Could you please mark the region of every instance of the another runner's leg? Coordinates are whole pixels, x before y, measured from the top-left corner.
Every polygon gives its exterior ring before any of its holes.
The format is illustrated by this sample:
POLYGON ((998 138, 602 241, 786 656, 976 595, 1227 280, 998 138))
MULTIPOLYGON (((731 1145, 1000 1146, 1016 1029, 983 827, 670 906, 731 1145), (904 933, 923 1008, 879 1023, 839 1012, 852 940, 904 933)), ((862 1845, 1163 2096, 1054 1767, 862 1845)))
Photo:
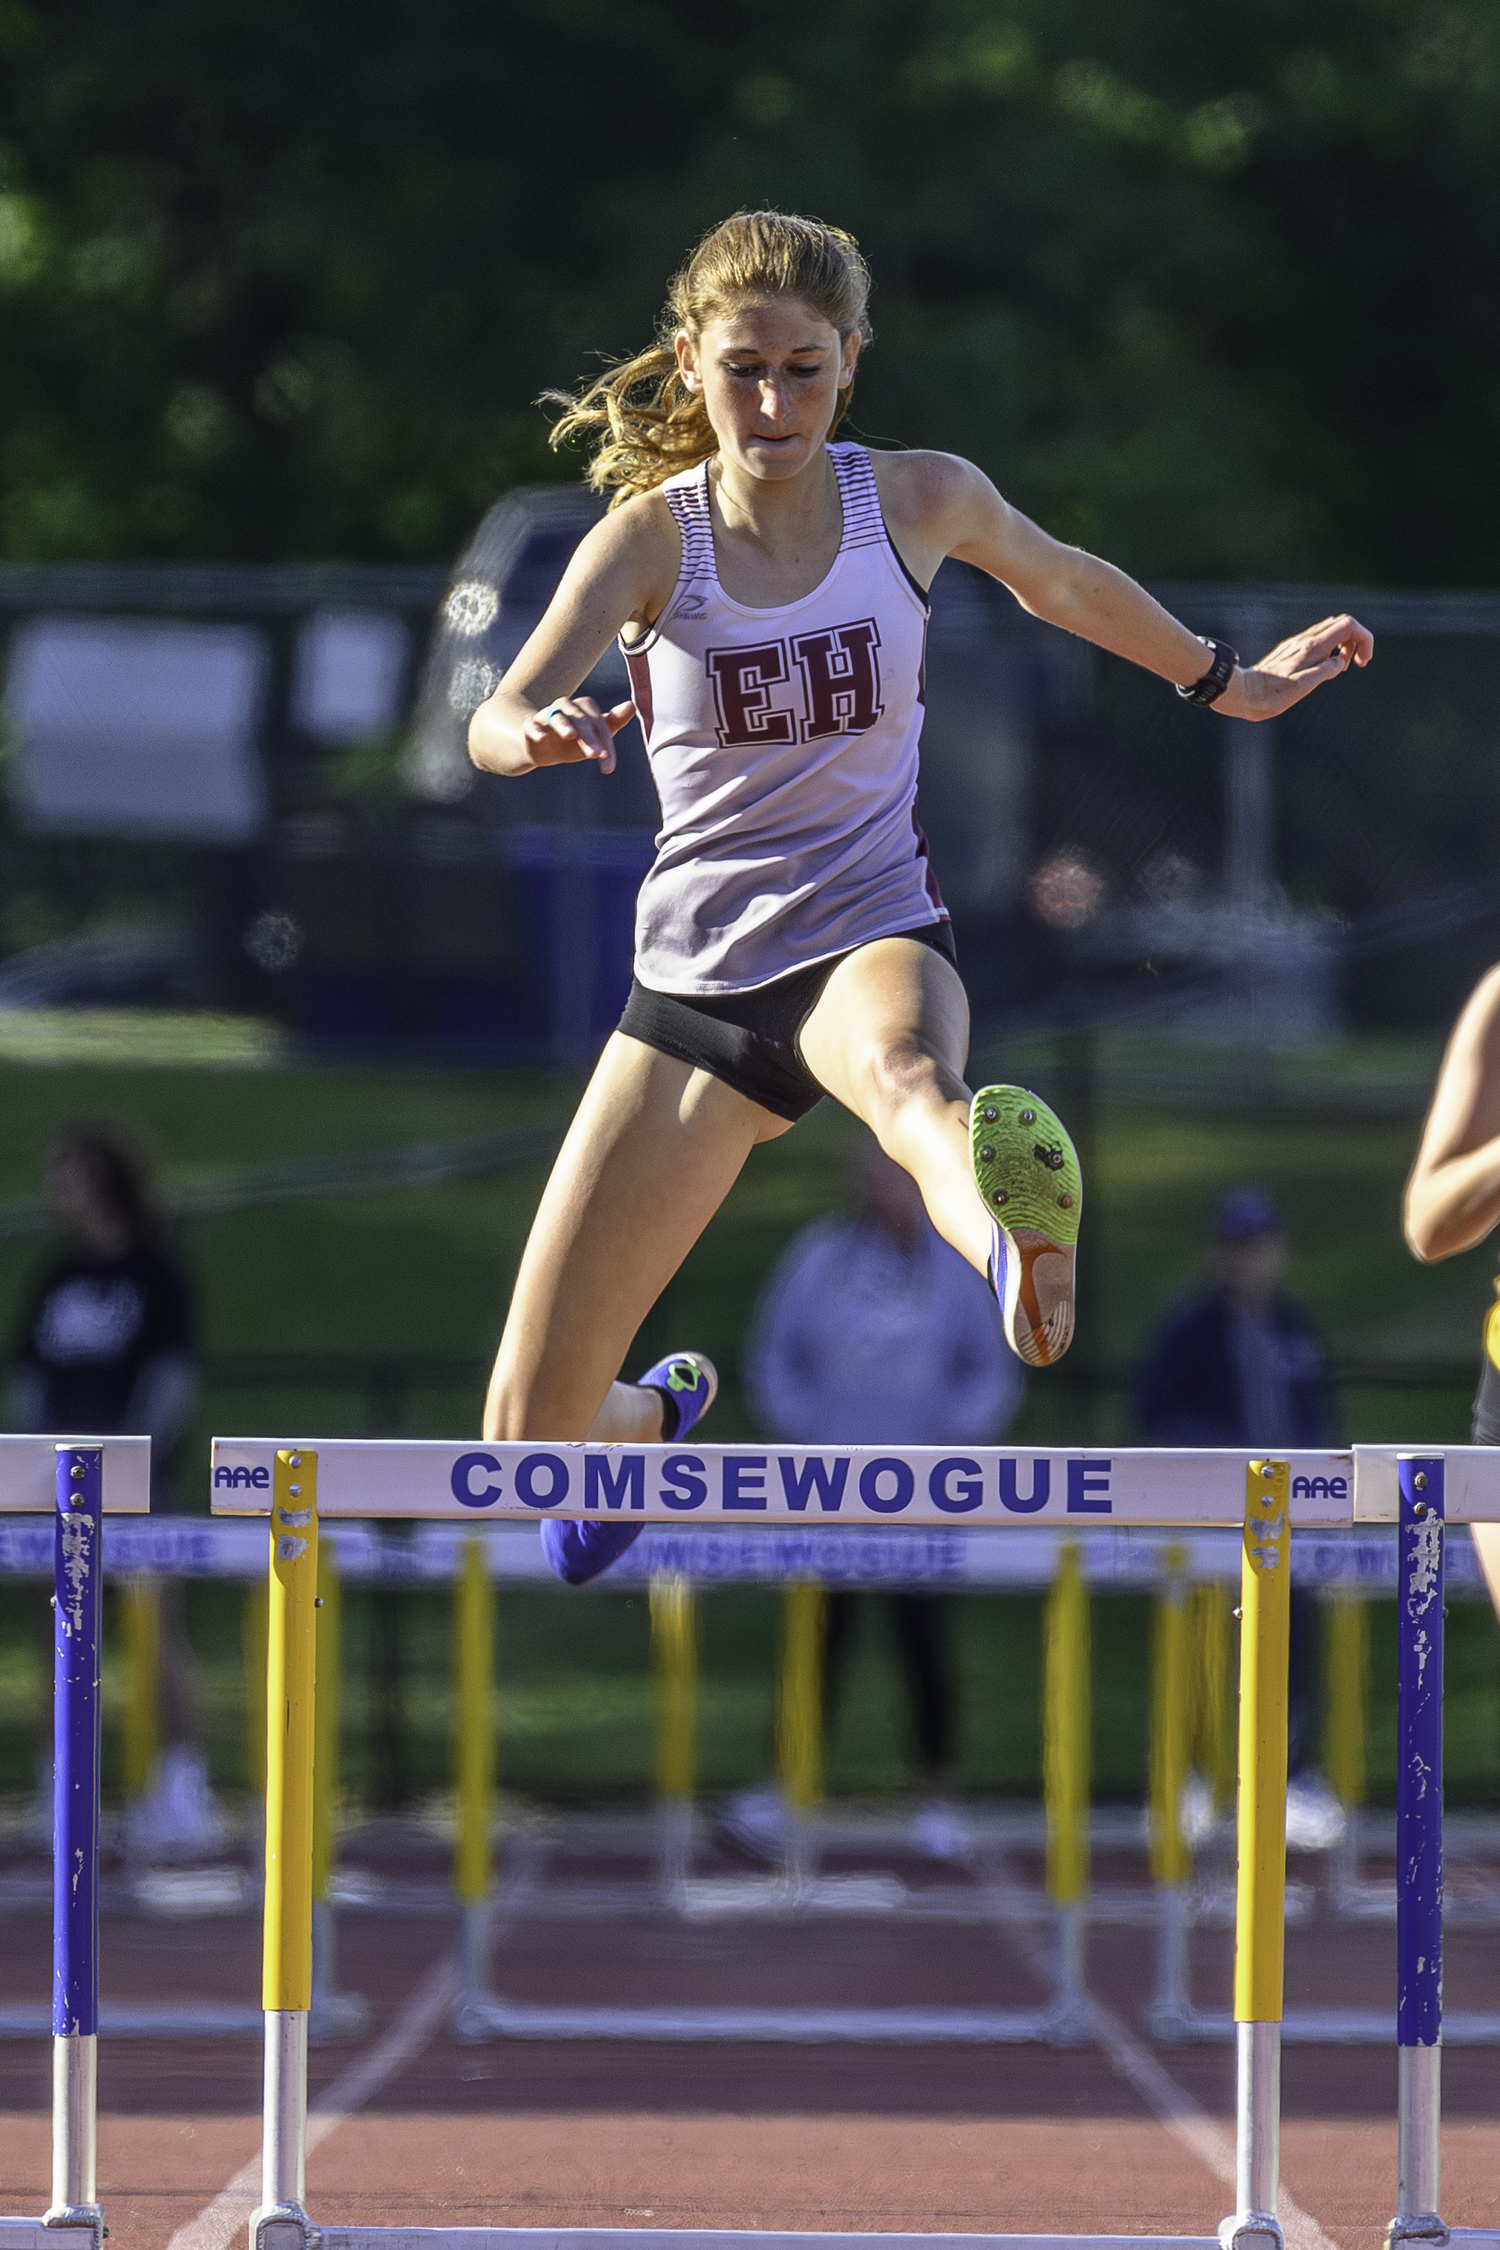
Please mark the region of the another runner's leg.
POLYGON ((1074 1266, 1081 1187, 1071 1141, 1051 1110, 1017 1088, 1015 1103, 1001 1104, 987 1088, 983 1107, 1001 1109, 986 1140, 971 1141, 973 1097, 964 1079, 969 1029, 968 1003, 957 973, 941 954, 912 940, 895 937, 864 946, 837 966, 801 1031, 802 1056, 818 1081, 871 1126, 882 1146, 916 1178, 935 1228, 997 1288, 1011 1349, 1032 1366, 1048 1366, 1065 1352, 1072 1335, 1074 1266), (1029 1191, 1028 1165, 1037 1175, 1035 1193, 1029 1191), (995 1205, 997 1187, 1007 1200, 995 1205))

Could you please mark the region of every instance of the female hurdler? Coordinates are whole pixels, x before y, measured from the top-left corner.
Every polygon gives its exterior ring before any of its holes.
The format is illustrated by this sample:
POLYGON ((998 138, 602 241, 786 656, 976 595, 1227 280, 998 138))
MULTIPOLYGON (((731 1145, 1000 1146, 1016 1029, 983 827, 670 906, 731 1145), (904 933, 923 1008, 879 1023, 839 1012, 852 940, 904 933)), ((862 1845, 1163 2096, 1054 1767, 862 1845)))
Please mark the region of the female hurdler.
MULTIPOLYGON (((610 514, 581 541, 546 614, 470 727, 470 754, 480 769, 517 779, 542 766, 591 760, 612 771, 614 736, 638 715, 663 808, 657 857, 638 898, 634 984, 546 1187, 523 1258, 486 1405, 488 1437, 651 1442, 683 1435, 711 1401, 717 1380, 702 1355, 678 1353, 633 1385, 615 1379, 640 1322, 727 1193, 753 1145, 778 1136, 827 1092, 860 1117, 916 1181, 936 1229, 996 1287, 1011 1347, 1033 1367, 1056 1361, 1070 1342, 1081 1183, 1069 1136, 1046 1105, 1020 1088, 967 1088, 968 1009, 941 900, 914 815, 928 585, 947 556, 970 562, 1002 581, 1028 611, 1149 669, 1195 701, 1245 719, 1271 718, 1372 653, 1371 635, 1344 615, 1285 641, 1253 668, 1190 633, 1118 569, 1048 537, 963 459, 829 443, 848 407, 867 326, 868 271, 850 235, 798 216, 741 213, 709 233, 672 284, 660 342, 571 401, 552 436, 596 435, 590 482, 614 494, 610 514), (575 691, 618 635, 634 696, 606 712, 575 691)), ((604 1567, 632 1534, 615 1522, 545 1528, 555 1567, 577 1579, 604 1567)))

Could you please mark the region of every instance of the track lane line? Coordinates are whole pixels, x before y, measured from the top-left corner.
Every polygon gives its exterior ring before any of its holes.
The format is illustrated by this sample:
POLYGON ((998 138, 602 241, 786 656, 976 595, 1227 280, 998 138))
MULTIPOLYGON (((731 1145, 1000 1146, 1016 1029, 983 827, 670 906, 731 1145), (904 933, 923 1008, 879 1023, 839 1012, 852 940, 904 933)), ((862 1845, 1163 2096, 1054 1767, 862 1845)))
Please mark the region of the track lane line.
MULTIPOLYGON (((1207 2112, 1110 2010, 1091 1998, 1096 2036, 1115 2073, 1132 2086, 1164 2127, 1231 2191, 1231 2204, 1236 2180, 1235 2136, 1207 2112)), ((1278 2214, 1289 2250, 1339 2250, 1317 2221, 1294 2201, 1284 2183, 1279 2187, 1278 2214)))
MULTIPOLYGON (((1236 2183, 1236 2150, 1234 2134, 1208 2113, 1109 2008, 1090 1992, 1086 1996, 1095 2036, 1114 2072, 1132 2087, 1161 2125, 1215 2177, 1229 2188, 1232 2210, 1236 2183)), ((1277 2212, 1289 2250, 1341 2250, 1339 2246, 1297 2202, 1281 2182, 1277 2212)), ((1014 1924, 997 1917, 996 1928, 1011 1952, 1047 1990, 1051 1986, 1055 1965, 1050 1952, 1021 1935, 1014 1924)))
MULTIPOLYGON (((306 2146, 310 2155, 349 2115, 370 2100, 390 2078, 423 2049, 439 2027, 457 1992, 458 1965, 451 1955, 430 1972, 372 2048, 310 2104, 306 2146)), ((167 2250, 227 2250, 234 2236, 245 2227, 260 2198, 262 2153, 260 2149, 194 2218, 184 2223, 170 2238, 167 2250)))

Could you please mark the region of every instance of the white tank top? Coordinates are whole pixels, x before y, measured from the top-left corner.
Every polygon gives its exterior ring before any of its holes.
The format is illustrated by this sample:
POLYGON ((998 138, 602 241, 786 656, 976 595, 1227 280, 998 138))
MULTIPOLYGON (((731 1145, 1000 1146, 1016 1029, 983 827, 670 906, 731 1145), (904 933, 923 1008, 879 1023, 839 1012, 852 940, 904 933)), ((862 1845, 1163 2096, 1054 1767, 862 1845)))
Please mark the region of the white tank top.
POLYGON ((726 595, 717 578, 705 463, 661 486, 681 532, 682 564, 674 593, 654 628, 630 644, 622 642, 663 816, 656 858, 637 899, 635 974, 642 986, 670 994, 713 996, 749 990, 883 936, 947 920, 915 814, 927 606, 889 542, 867 451, 853 444, 829 446, 844 514, 840 548, 824 581, 802 600, 772 609, 749 608, 726 595))

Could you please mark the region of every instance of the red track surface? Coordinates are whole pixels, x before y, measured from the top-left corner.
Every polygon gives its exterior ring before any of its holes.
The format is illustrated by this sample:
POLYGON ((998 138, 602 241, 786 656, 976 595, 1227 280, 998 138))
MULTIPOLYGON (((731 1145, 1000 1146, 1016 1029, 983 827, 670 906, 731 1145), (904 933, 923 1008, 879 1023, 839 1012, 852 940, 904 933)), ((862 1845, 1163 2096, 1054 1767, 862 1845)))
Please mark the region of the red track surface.
MULTIPOLYGON (((1172 2133, 1101 2050, 508 2044, 460 2047, 441 2032, 323 2140, 308 2164, 313 2215, 366 2222, 913 2231, 1212 2232, 1233 2198, 1203 2152, 1172 2133)), ((1041 1995, 1008 1936, 989 1927, 878 1920, 684 1925, 642 1916, 517 1924, 496 1947, 495 1982, 509 1997, 604 2003, 652 2000, 1027 2004, 1041 1995)), ((115 2250, 162 2250, 257 2152, 260 2053, 254 2040, 115 2040, 100 2043, 100 2182, 115 2250)), ((1319 2250, 1317 2229, 1345 2250, 1376 2250, 1395 2198, 1395 2048, 1287 2050, 1282 2164, 1287 2189, 1311 2220, 1300 2250, 1319 2250)), ((104 1923, 105 1991, 123 1997, 255 2000, 259 1927, 253 1915, 171 1922, 112 1912, 104 1923)), ((375 2020, 366 2041, 314 2050, 313 2093, 343 2076, 443 1959, 454 1933, 446 1919, 380 1912, 344 1916, 340 1981, 371 1996, 375 2020)), ((1454 2224, 1500 2224, 1500 2054, 1450 2049, 1446 2057, 1445 2213, 1454 2224)), ((1289 1932, 1287 2004, 1392 2003, 1392 1929, 1312 1921, 1289 1932)), ((40 2210, 48 2182, 49 2050, 41 2040, 0 2044, 0 2211, 40 2210)), ((1140 2044, 1151 1962, 1147 1930, 1103 1927, 1091 1938, 1090 1984, 1140 2044)), ((1221 2162, 1232 2129, 1233 2073, 1229 2049, 1152 2049, 1176 2086, 1217 2129, 1221 2162)), ((26 1910, 0 1923, 0 1998, 45 2000, 50 1944, 45 1914, 26 1910)), ((1500 2010, 1500 1930, 1449 1932, 1447 2004, 1500 2010)), ((1193 1939, 1196 1996, 1203 2006, 1226 2004, 1229 1934, 1199 1931, 1193 1939)))

